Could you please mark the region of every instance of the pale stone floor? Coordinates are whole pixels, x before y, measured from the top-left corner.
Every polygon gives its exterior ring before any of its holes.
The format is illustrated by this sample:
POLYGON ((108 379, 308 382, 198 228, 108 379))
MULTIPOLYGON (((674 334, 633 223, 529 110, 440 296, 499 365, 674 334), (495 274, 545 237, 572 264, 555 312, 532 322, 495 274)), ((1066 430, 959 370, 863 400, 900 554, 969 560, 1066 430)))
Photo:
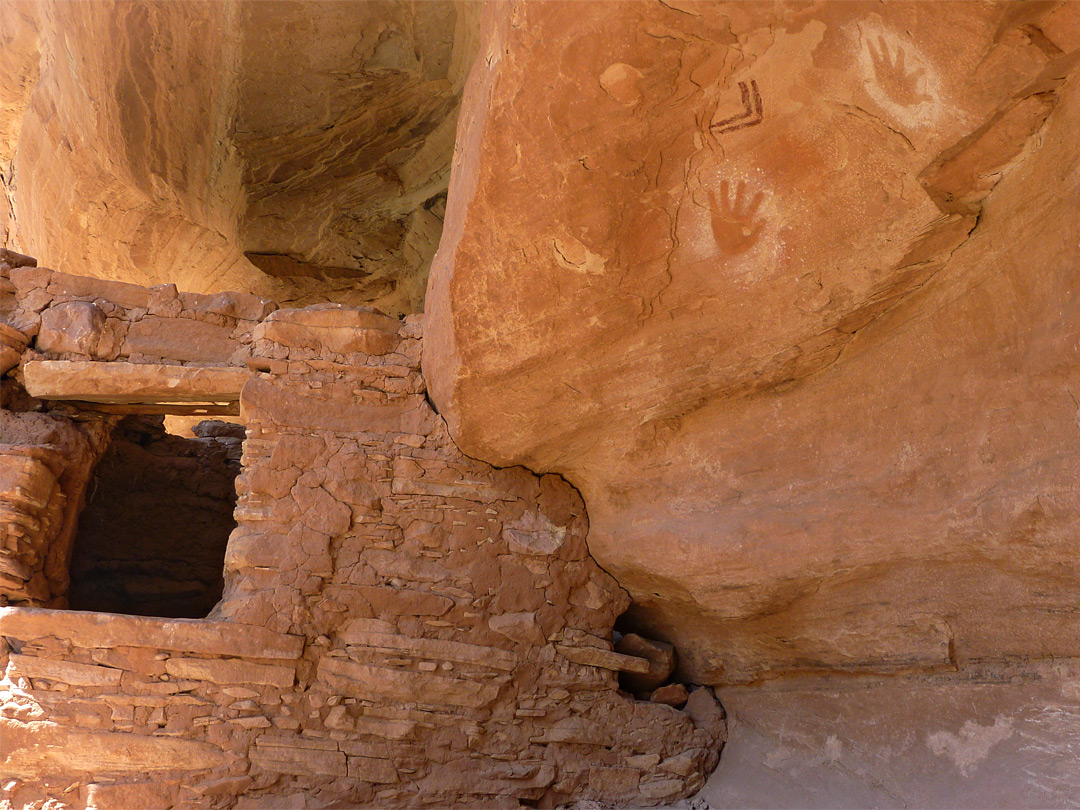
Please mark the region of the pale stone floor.
POLYGON ((698 796, 674 806, 680 810, 731 810, 741 808, 1080 808, 1080 660, 1070 659, 915 678, 794 679, 755 687, 722 689, 719 695, 729 714, 729 740, 717 770, 698 796))

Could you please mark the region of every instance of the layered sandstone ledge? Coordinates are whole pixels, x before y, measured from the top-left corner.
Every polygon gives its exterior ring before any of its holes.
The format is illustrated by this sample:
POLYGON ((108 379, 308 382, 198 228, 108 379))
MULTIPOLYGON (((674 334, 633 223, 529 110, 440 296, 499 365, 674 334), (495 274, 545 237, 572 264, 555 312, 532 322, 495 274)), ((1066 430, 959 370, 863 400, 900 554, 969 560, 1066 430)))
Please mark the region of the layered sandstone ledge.
MULTIPOLYGON (((174 381, 173 394, 188 384, 174 370, 243 370, 238 414, 246 427, 235 529, 225 554, 225 595, 207 620, 172 620, 25 607, 5 607, 0 614, 4 676, 0 683, 3 762, 8 802, 66 807, 261 807, 270 795, 352 806, 551 806, 576 797, 645 805, 694 793, 716 765, 725 734, 724 713, 708 688, 691 691, 684 711, 618 691, 620 669, 648 677, 651 661, 612 650, 612 626, 630 599, 587 553, 585 505, 566 481, 517 468, 497 469, 459 453, 426 398, 420 362, 422 318, 401 322, 370 310, 331 307, 279 311, 246 296, 193 298, 167 291, 171 315, 141 305, 159 293, 31 268, 13 268, 15 307, 7 312, 26 344, 5 382, 5 420, 23 440, 0 459, 55 452, 53 435, 90 423, 104 439, 119 416, 91 409, 185 408, 189 402, 111 381, 112 389, 89 401, 80 375, 131 367, 174 381), (134 328, 148 318, 168 318, 219 332, 193 355, 188 341, 169 344, 158 334, 153 355, 129 341, 134 328), (51 401, 19 391, 43 364, 74 365, 76 374, 52 374, 51 401), (74 305, 105 314, 80 319, 86 329, 45 328, 74 305), (33 430, 45 419, 53 432, 33 430)), ((40 469, 4 486, 5 522, 27 528, 3 549, 9 565, 47 555, 58 537, 35 522, 35 508, 76 520, 80 494, 74 489, 29 498, 40 469)), ((24 604, 64 604, 61 565, 45 582, 45 598, 4 581, 6 599, 24 604)), ((86 451, 82 482, 98 456, 86 451)))

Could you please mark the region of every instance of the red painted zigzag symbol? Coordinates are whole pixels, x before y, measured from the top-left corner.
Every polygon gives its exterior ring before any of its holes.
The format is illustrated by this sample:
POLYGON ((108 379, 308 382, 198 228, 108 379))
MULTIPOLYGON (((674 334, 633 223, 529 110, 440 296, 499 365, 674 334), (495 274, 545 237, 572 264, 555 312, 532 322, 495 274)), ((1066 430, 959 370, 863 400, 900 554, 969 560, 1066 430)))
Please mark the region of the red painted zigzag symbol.
POLYGON ((711 124, 709 128, 718 134, 758 125, 763 121, 763 106, 761 97, 755 80, 751 80, 749 88, 745 82, 738 82, 741 94, 744 112, 711 124))

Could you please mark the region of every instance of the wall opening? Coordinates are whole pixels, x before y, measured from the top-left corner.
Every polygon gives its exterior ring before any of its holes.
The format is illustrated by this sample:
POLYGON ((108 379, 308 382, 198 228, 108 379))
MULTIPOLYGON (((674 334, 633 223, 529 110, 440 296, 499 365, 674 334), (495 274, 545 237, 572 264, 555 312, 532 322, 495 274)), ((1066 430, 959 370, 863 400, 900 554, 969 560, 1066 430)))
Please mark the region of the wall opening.
POLYGON ((127 416, 117 426, 88 486, 72 553, 69 605, 71 609, 178 618, 204 618, 222 596, 223 564, 228 537, 236 524, 233 513, 236 501, 235 479, 239 473, 244 429, 240 425, 210 420, 195 425, 191 439, 166 432, 163 417, 127 416))

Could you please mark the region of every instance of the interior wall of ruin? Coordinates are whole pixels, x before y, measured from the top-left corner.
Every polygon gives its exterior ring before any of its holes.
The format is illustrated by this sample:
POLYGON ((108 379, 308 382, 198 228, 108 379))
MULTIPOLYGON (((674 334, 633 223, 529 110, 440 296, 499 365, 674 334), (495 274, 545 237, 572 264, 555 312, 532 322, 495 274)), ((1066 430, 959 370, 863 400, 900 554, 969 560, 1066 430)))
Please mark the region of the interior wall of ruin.
POLYGON ((150 616, 204 618, 222 597, 224 550, 235 523, 233 512, 236 502, 235 478, 239 474, 243 429, 229 431, 234 435, 184 438, 165 433, 161 417, 126 417, 114 427, 108 446, 94 469, 79 516, 70 567, 71 581, 68 598, 70 609, 150 616))

